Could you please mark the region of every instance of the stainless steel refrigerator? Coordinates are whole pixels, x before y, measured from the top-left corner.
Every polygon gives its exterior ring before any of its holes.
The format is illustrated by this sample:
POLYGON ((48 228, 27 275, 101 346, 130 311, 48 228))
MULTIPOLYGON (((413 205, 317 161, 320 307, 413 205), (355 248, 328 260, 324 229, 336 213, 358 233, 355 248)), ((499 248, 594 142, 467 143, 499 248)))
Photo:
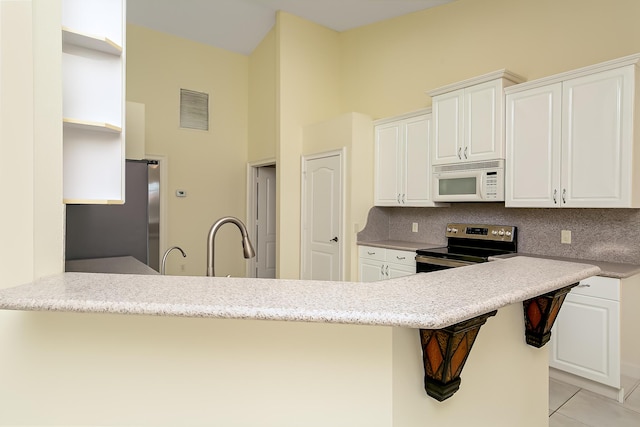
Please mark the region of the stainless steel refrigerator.
POLYGON ((121 205, 68 205, 66 209, 66 237, 65 260, 71 260, 113 257, 132 256, 155 270, 159 271, 160 172, 158 161, 126 160, 125 203, 121 205))

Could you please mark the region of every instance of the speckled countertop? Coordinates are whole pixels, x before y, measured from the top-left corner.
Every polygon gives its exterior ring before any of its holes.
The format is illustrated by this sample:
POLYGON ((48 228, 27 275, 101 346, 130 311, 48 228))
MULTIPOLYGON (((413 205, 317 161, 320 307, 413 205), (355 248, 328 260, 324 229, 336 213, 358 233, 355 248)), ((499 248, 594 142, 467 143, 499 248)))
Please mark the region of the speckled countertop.
POLYGON ((409 251, 415 251, 419 249, 427 249, 441 247, 446 246, 446 244, 441 244, 418 242, 410 242, 398 240, 382 240, 378 241, 358 241, 357 244, 360 245, 385 248, 409 251))
POLYGON ((490 260, 505 259, 521 256, 540 258, 571 262, 584 263, 597 266, 601 269, 599 276, 623 279, 640 273, 640 265, 621 263, 617 263, 593 260, 562 257, 548 256, 532 254, 525 254, 520 253, 516 254, 501 255, 494 257, 490 257, 490 260))
POLYGON ((152 276, 120 274, 66 273, 41 279, 29 284, 0 290, 0 309, 159 315, 172 316, 322 322, 438 329, 551 291, 600 273, 600 268, 591 265, 525 257, 517 257, 493 262, 369 283, 265 279, 221 278, 173 276, 152 276))

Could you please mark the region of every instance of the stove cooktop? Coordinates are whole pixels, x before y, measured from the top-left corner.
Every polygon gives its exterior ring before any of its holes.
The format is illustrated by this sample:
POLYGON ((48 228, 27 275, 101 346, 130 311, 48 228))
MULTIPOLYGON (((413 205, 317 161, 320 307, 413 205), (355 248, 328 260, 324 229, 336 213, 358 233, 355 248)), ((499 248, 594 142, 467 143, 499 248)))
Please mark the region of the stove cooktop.
POLYGON ((474 262, 487 262, 488 257, 517 252, 517 227, 513 226, 451 223, 447 225, 445 236, 448 242, 446 247, 416 250, 417 255, 474 262))

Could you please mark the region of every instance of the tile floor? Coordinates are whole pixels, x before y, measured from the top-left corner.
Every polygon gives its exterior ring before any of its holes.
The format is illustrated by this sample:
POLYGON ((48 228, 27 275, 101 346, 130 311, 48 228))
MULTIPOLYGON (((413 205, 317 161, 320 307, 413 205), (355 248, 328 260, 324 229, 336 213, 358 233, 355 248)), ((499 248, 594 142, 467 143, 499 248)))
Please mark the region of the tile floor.
POLYGON ((640 380, 622 376, 625 390, 625 399, 623 405, 616 401, 554 379, 549 379, 549 427, 640 427, 640 380))

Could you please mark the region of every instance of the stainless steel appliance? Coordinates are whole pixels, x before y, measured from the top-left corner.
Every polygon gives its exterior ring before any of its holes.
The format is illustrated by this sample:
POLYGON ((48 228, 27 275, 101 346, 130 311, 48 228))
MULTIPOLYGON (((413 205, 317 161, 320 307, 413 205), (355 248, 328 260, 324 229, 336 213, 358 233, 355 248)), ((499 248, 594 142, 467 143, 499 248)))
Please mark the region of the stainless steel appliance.
POLYGON ((504 160, 493 160, 489 161, 470 162, 433 166, 433 201, 448 202, 486 201, 491 202, 504 201, 504 160))
POLYGON ((160 214, 160 169, 157 161, 137 160, 126 160, 125 204, 119 205, 67 205, 66 211, 65 250, 65 259, 70 260, 127 256, 132 256, 157 271, 160 269, 159 228, 160 214))
POLYGON ((446 228, 447 247, 416 250, 416 272, 428 272, 464 266, 487 261, 492 256, 517 252, 517 227, 513 226, 470 224, 449 223, 446 228))

